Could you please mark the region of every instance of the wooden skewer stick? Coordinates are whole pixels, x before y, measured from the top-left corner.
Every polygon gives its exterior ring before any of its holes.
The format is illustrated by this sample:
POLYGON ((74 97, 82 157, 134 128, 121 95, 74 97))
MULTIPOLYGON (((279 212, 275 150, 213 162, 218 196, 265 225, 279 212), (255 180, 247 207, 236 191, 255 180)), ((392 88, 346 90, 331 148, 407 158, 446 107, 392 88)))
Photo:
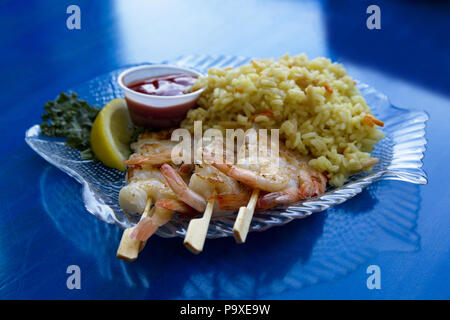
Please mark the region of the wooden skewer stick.
POLYGON ((193 253, 196 254, 200 253, 203 249, 204 244, 208 229, 214 206, 214 200, 213 198, 208 201, 204 214, 202 218, 192 219, 189 224, 184 241, 184 245, 193 253))
POLYGON ((246 207, 241 207, 238 213, 235 223, 233 227, 233 232, 235 239, 237 243, 244 243, 246 239, 250 225, 254 212, 256 206, 260 191, 258 189, 254 189, 252 193, 251 197, 246 207))
MULTIPOLYGON (((137 258, 139 253, 143 248, 145 246, 145 242, 135 239, 130 239, 130 234, 133 228, 128 228, 124 230, 118 249, 117 254, 117 258, 130 262, 135 261, 137 258)), ((141 217, 141 219, 148 216, 152 202, 152 200, 149 196, 144 211, 141 217)))

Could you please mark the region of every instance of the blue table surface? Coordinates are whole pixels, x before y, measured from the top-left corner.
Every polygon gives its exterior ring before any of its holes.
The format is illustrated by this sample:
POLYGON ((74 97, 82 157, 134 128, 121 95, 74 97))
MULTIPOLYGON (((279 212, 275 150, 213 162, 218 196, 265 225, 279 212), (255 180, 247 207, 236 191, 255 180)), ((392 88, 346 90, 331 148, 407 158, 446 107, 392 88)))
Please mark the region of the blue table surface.
MULTIPOLYGON (((381 30, 368 30, 366 8, 374 1, 271 1, 267 0, 231 1, 130 1, 46 0, 14 1, 0 2, 1 86, 0 134, 2 138, 0 177, 0 298, 5 299, 206 299, 223 298, 246 299, 304 299, 325 298, 376 299, 450 299, 449 247, 450 241, 449 141, 450 85, 450 5, 448 1, 375 1, 381 9, 381 30), (114 258, 121 231, 117 226, 103 223, 85 211, 81 198, 81 187, 77 182, 43 160, 24 143, 24 131, 39 121, 43 104, 61 92, 96 76, 125 65, 147 61, 156 62, 187 54, 224 54, 254 57, 278 57, 288 52, 294 54, 305 52, 309 57, 326 56, 345 65, 351 75, 385 93, 394 105, 413 110, 424 110, 431 116, 426 128, 427 148, 423 165, 430 181, 427 185, 414 187, 418 211, 412 229, 417 236, 417 246, 403 248, 391 247, 382 236, 379 241, 383 249, 368 255, 348 271, 305 284, 294 277, 287 278, 308 262, 308 253, 297 250, 301 245, 315 251, 324 224, 335 211, 325 212, 261 233, 251 234, 246 245, 236 245, 231 238, 208 241, 202 254, 193 256, 183 248, 180 239, 151 238, 137 263, 128 264, 114 258), (69 290, 66 285, 68 265, 77 265, 81 268, 82 290, 69 290), (381 270, 382 286, 380 290, 369 290, 366 285, 368 265, 378 265, 381 270), (75 3, 81 8, 81 30, 68 30, 66 8, 75 3)), ((401 188, 407 183, 381 180, 376 187, 384 193, 401 188)), ((336 210, 345 211, 348 206, 340 205, 336 210)))

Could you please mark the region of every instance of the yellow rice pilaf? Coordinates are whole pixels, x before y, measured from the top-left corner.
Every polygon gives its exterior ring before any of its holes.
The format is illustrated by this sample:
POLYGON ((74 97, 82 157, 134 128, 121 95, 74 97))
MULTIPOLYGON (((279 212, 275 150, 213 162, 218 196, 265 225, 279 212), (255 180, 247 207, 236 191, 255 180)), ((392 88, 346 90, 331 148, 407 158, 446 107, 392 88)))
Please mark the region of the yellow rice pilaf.
POLYGON ((351 174, 370 169, 378 161, 370 155, 374 145, 385 135, 376 127, 384 124, 371 115, 371 110, 357 88, 355 83, 341 64, 333 63, 328 59, 320 57, 309 61, 305 53, 295 56, 284 55, 277 62, 273 59, 253 60, 248 64, 235 68, 212 68, 208 70, 208 76, 199 78, 192 89, 205 88, 198 102, 199 108, 190 110, 181 126, 192 131, 194 121, 201 120, 203 124, 203 129, 214 128, 224 130, 233 126, 245 129, 255 126, 270 129, 280 129, 280 137, 287 147, 311 158, 309 164, 316 169, 327 174, 330 185, 341 186, 351 174))

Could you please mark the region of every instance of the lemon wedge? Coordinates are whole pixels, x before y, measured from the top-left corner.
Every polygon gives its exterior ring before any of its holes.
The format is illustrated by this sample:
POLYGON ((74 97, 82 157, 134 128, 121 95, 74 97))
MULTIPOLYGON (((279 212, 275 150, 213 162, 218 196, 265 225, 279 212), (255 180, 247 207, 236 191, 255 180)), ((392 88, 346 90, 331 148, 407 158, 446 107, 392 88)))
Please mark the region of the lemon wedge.
POLYGON ((129 146, 131 141, 131 137, 133 133, 133 127, 129 113, 124 99, 119 98, 113 100, 106 104, 104 108, 99 113, 95 120, 91 130, 91 136, 90 140, 92 149, 97 158, 104 164, 109 167, 115 168, 124 172, 126 168, 122 161, 127 160, 131 152, 129 146))

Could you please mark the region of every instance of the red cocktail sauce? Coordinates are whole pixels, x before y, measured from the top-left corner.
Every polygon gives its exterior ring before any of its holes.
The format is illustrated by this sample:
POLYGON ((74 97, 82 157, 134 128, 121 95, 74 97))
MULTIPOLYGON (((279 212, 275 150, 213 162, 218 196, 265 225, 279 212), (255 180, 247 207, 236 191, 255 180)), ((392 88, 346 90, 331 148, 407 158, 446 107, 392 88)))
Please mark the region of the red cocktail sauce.
MULTIPOLYGON (((128 107, 132 121, 135 125, 150 128, 157 128, 157 129, 173 127, 177 126, 185 117, 188 110, 195 106, 195 101, 166 107, 151 106, 147 104, 143 104, 126 97, 128 107)), ((132 82, 126 86, 132 90, 144 94, 158 96, 177 96, 185 94, 185 90, 189 89, 193 85, 198 77, 186 74, 168 74, 148 78, 132 82)))
POLYGON ((137 92, 145 94, 163 96, 175 96, 184 94, 184 91, 191 87, 194 83, 196 81, 197 77, 185 74, 168 74, 166 75, 162 75, 136 81, 133 82, 127 85, 127 87, 137 92))

